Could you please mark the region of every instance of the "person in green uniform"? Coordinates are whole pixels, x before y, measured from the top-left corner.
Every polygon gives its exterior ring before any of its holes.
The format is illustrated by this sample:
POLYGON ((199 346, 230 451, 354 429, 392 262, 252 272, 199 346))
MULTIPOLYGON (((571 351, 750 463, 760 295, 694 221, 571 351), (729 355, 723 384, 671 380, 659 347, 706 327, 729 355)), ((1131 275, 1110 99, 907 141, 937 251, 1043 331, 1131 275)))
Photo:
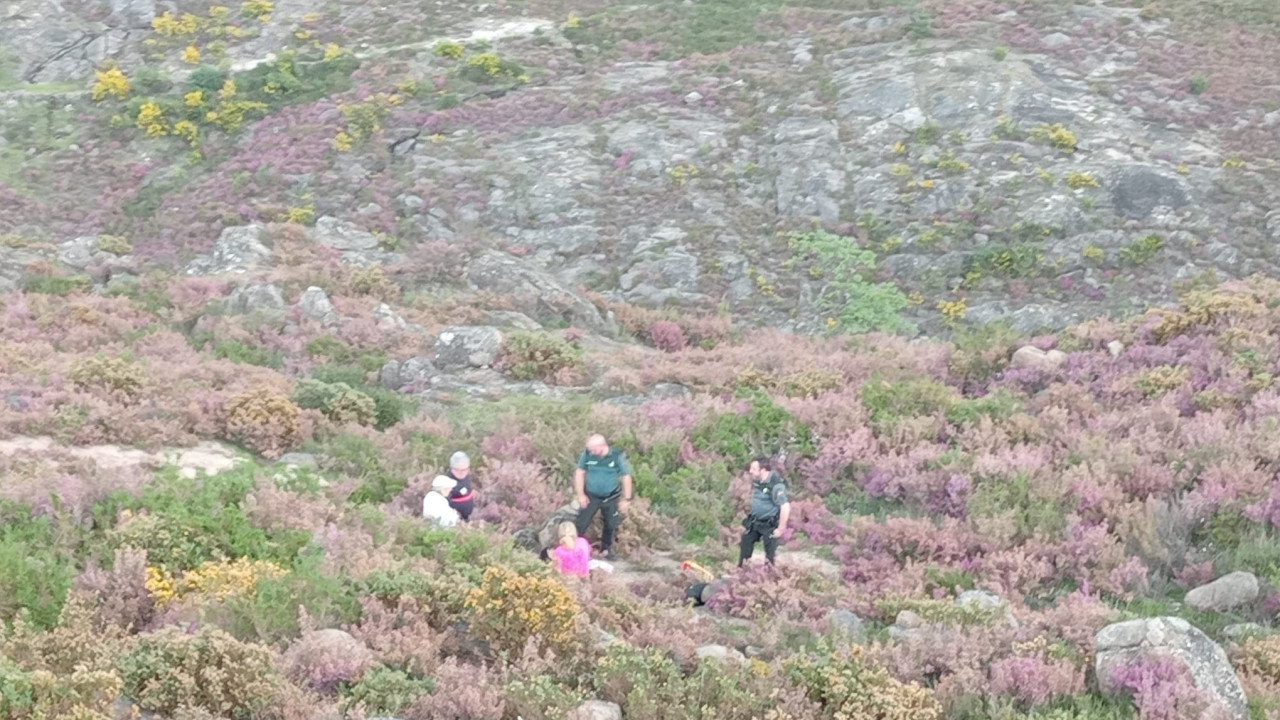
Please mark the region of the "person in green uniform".
POLYGON ((575 495, 579 508, 575 524, 579 536, 584 536, 597 511, 602 513, 603 529, 601 544, 601 553, 606 560, 615 560, 613 546, 618 526, 632 499, 632 482, 631 469, 623 452, 610 447, 602 435, 594 434, 587 441, 586 448, 579 457, 573 480, 575 495))
POLYGON ((753 556, 754 545, 762 540, 768 564, 774 565, 778 543, 786 529, 789 518, 790 509, 785 482, 773 469, 768 457, 758 457, 750 462, 748 473, 752 478, 749 515, 743 521, 744 531, 740 540, 740 567, 753 556))

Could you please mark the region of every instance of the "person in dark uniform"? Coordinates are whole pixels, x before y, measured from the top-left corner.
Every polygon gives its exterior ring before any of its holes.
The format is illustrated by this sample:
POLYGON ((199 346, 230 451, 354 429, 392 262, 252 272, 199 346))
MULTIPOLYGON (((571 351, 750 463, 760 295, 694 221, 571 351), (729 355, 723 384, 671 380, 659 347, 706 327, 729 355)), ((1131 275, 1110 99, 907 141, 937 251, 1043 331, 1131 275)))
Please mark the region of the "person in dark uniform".
POLYGON ((467 523, 474 509, 474 496, 470 471, 470 460, 466 453, 459 451, 452 455, 449 462, 450 466, 447 476, 456 481, 456 485, 448 496, 449 506, 459 513, 460 520, 467 523))
POLYGON ((603 529, 601 544, 601 553, 606 560, 615 560, 615 554, 612 548, 618 526, 632 499, 632 481, 631 470, 623 452, 609 447, 604 437, 597 434, 589 437, 585 449, 579 457, 573 480, 575 495, 579 508, 575 524, 579 535, 584 536, 598 510, 602 513, 603 529))
POLYGON ((772 565, 775 561, 777 545, 787 526, 790 510, 785 482, 773 469, 768 457, 758 457, 750 462, 748 473, 752 478, 749 513, 743 522, 744 531, 741 537, 739 567, 752 557, 755 543, 762 541, 768 563, 772 565))

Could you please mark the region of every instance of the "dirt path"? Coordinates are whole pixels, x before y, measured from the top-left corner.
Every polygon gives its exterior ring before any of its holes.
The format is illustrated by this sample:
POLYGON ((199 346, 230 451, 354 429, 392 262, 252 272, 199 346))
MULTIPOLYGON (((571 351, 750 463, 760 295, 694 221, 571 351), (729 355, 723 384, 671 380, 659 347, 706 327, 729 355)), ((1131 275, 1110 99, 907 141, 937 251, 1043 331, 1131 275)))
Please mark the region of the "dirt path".
POLYGON ((120 469, 132 467, 156 468, 176 464, 182 477, 195 478, 202 474, 207 476, 214 475, 232 468, 242 460, 232 448, 218 443, 205 441, 190 448, 167 449, 154 453, 132 448, 124 448, 116 445, 66 446, 47 436, 19 436, 0 440, 0 455, 62 453, 81 459, 91 460, 103 469, 120 469))

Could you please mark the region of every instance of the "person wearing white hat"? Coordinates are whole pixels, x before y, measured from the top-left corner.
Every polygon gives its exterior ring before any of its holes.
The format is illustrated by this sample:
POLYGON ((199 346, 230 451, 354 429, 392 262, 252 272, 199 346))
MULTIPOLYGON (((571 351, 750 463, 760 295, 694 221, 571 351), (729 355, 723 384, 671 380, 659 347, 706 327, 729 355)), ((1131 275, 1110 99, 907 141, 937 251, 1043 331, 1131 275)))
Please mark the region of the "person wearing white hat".
POLYGON ((452 491, 456 484, 455 480, 445 475, 437 475, 432 481, 432 490, 425 495, 423 502, 423 516, 441 527, 455 527, 459 521, 459 513, 451 507, 447 496, 452 491))

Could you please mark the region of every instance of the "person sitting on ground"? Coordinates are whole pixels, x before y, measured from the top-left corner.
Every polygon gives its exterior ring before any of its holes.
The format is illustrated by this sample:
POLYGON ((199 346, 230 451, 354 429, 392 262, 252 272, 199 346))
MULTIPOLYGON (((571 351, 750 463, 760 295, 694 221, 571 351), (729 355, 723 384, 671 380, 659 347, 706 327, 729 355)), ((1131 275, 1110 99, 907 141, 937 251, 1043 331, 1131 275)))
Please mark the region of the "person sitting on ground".
POLYGON ((554 566, 560 573, 582 577, 586 577, 589 573, 591 562, 591 548, 589 542, 584 538, 578 535, 575 524, 571 522, 562 522, 558 529, 559 543, 549 552, 554 561, 554 566))
POLYGON ((603 524, 601 552, 606 560, 615 560, 613 544, 618 526, 632 499, 632 481, 631 470, 624 453, 620 450, 610 448, 602 434, 593 434, 587 441, 586 448, 579 457, 573 479, 573 484, 579 511, 576 521, 576 529, 579 535, 585 535, 597 511, 601 512, 603 524))
POLYGON ((468 522, 474 508, 474 498, 470 468, 470 459, 466 453, 458 451, 451 456, 449 462, 450 467, 446 475, 455 481, 455 485, 447 498, 450 506, 457 512, 462 522, 468 522))
POLYGON ((749 513, 743 522, 744 531, 741 537, 739 567, 752 557, 755 543, 762 540, 768 564, 774 565, 778 542, 786 529, 789 518, 790 509, 785 482, 772 468, 768 457, 759 457, 751 461, 747 472, 752 478, 749 513))
POLYGON ((447 496, 456 486, 456 481, 451 477, 444 475, 438 475, 433 479, 432 490, 425 495, 423 502, 423 516, 439 527, 455 527, 459 520, 459 513, 450 506, 447 496))

